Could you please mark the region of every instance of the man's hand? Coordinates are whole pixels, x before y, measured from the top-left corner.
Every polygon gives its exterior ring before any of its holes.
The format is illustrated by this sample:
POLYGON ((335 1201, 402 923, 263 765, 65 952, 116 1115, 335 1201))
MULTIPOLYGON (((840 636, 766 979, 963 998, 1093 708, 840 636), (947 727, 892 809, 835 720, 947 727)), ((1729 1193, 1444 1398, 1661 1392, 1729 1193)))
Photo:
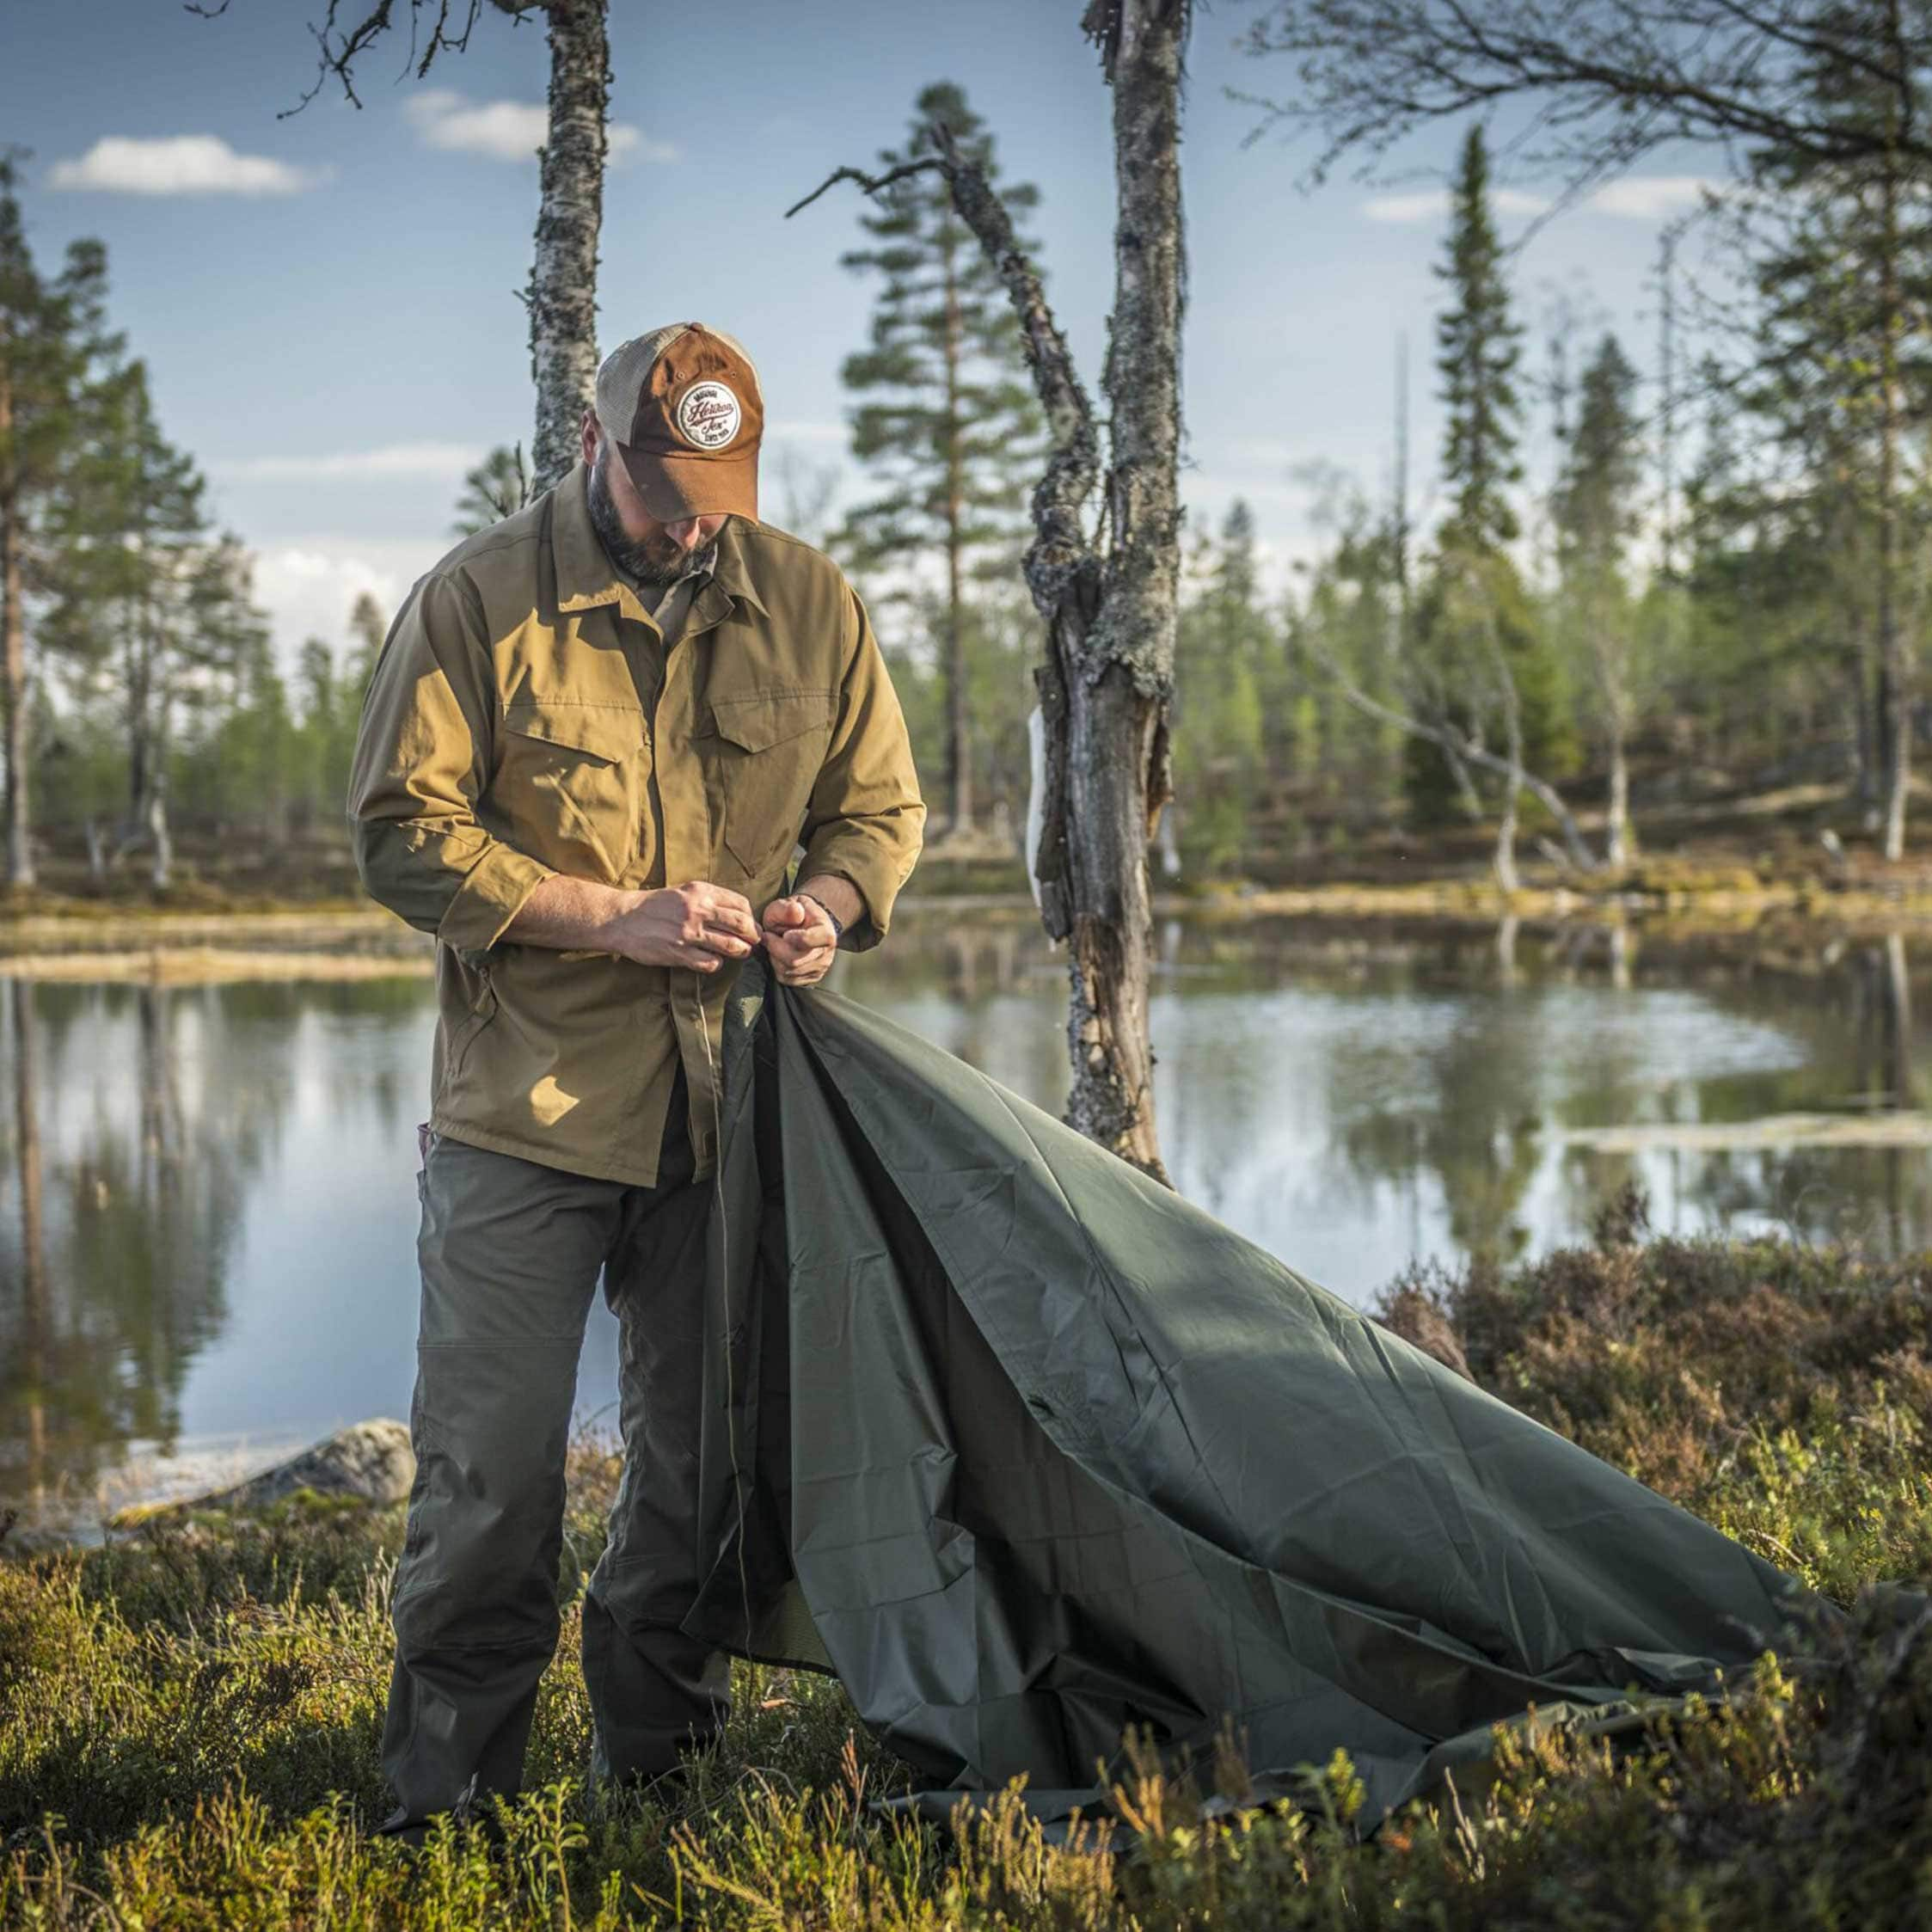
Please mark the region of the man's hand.
POLYGON ((749 956, 762 940, 749 900, 737 892, 703 881, 690 881, 674 888, 639 891, 618 889, 557 874, 541 882, 504 935, 517 942, 567 949, 587 949, 614 954, 645 964, 683 966, 707 973, 716 972, 727 960, 749 956))
POLYGON ((808 986, 825 977, 836 955, 836 933, 816 899, 800 894, 773 900, 764 908, 763 940, 775 974, 782 984, 808 986))
POLYGON ((686 966, 705 972, 715 972, 728 960, 749 956, 759 941, 758 928, 749 901, 737 892, 701 880, 641 894, 638 905, 613 924, 610 949, 642 963, 686 966))

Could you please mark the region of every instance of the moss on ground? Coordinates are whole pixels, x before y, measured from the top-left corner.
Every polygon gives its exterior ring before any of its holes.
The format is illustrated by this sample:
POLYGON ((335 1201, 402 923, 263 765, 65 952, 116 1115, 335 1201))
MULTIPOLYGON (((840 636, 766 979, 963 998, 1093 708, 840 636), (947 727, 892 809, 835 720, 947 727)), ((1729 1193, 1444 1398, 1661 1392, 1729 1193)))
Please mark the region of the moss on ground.
POLYGON ((673 1804, 585 1789, 588 1730, 574 1604, 601 1543, 615 1469, 607 1444, 576 1450, 560 1596, 567 1606, 561 1648, 541 1694, 525 1793, 492 1833, 442 1831, 420 1853, 368 1836, 385 1807, 376 1755, 390 1653, 385 1598, 401 1515, 295 1500, 255 1518, 202 1513, 90 1552, 0 1561, 0 1927, 399 1927, 1015 1928, 1537 1928, 1892 1927, 1932 1922, 1932 1617, 1919 1598, 1884 1585, 1932 1574, 1927 1431, 1932 1427, 1932 1256, 1898 1263, 1785 1242, 1642 1240, 1641 1201, 1628 1196, 1604 1213, 1595 1242, 1515 1270, 1417 1271, 1385 1297, 1384 1318, 1466 1364, 1479 1382, 1701 1512, 1854 1609, 1800 1666, 1764 1659, 1726 1704, 1701 1703, 1634 1738, 1502 1735, 1488 1784, 1400 1814, 1365 1843, 1352 1825, 1359 1790, 1339 1757, 1305 1807, 1247 1806, 1232 1757, 1206 1794, 1165 1782, 1150 1763, 1115 1794, 1127 1835, 1101 1823, 1061 1844, 1009 1796, 948 1830, 873 1809, 909 1782, 825 1678, 741 1665, 731 1730, 673 1804))

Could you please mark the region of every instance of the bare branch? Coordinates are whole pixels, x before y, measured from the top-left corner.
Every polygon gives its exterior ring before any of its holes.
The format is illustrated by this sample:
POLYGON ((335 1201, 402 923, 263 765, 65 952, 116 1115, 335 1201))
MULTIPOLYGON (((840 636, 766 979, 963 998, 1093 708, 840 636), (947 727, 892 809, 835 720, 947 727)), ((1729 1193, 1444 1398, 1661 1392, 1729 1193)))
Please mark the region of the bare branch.
POLYGON ((1673 138, 1776 148, 1827 164, 1892 156, 1932 163, 1932 148, 1916 114, 1917 92, 1932 62, 1932 37, 1828 0, 1272 0, 1245 40, 1251 55, 1287 54, 1295 60, 1297 87, 1285 101, 1229 90, 1264 115, 1249 140, 1272 126, 1317 130, 1327 142, 1308 172, 1316 181, 1347 154, 1374 160, 1423 125, 1521 102, 1531 110, 1522 144, 1537 163, 1573 178, 1628 163, 1673 138), (1821 66, 1860 77, 1898 102, 1893 118, 1838 110, 1815 86, 1821 66))
POLYGON ((1446 722, 1433 725, 1383 702, 1362 690, 1333 655, 1304 638, 1298 640, 1299 648, 1330 678, 1346 701, 1368 715, 1438 745, 1448 754, 1499 774, 1530 790, 1549 811, 1557 822, 1573 860, 1580 871, 1595 871, 1598 867, 1571 812, 1553 787, 1535 774, 1487 749, 1446 722))
POLYGON ((784 212, 788 219, 812 204, 840 181, 852 181, 868 194, 877 193, 902 179, 927 171, 946 172, 949 163, 941 157, 935 155, 908 163, 877 177, 849 167, 842 167, 833 171, 821 185, 784 212))
MULTIPOLYGON (((303 111, 333 78, 340 83, 347 101, 359 109, 364 105, 354 86, 354 63, 393 25, 396 0, 377 0, 352 28, 338 24, 345 0, 328 0, 322 25, 309 28, 318 48, 316 77, 292 107, 280 111, 276 118, 284 120, 303 111)), ((408 0, 409 45, 407 69, 420 79, 426 76, 439 54, 464 52, 486 0, 408 0), (460 28, 451 27, 451 15, 459 6, 463 15, 460 28)), ((207 5, 197 0, 183 0, 185 10, 204 19, 218 19, 228 12, 231 0, 207 5)), ((518 14, 524 9, 506 0, 494 0, 500 9, 518 14)))

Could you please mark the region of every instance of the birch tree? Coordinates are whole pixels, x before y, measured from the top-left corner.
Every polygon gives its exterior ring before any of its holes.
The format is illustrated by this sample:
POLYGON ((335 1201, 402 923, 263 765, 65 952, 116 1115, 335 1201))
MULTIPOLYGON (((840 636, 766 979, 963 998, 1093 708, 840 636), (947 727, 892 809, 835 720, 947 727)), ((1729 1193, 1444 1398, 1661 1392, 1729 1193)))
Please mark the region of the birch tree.
MULTIPOLYGON (((540 199, 531 276, 524 291, 537 403, 531 454, 531 493, 539 494, 561 481, 575 462, 581 416, 592 400, 597 365, 596 289, 610 80, 606 0, 328 0, 322 21, 312 29, 319 48, 316 81, 291 112, 298 111, 333 81, 359 109, 354 79, 359 62, 385 36, 408 32, 411 70, 418 80, 426 77, 439 59, 463 52, 487 9, 522 21, 542 19, 549 45, 548 135, 540 156, 540 199)), ((210 18, 226 13, 233 0, 187 9, 210 18)))
POLYGON ((1640 523, 1642 466, 1635 396, 1638 377, 1614 334, 1605 334, 1580 380, 1578 414, 1554 502, 1561 609, 1581 643, 1596 700, 1597 720, 1609 764, 1604 856, 1609 866, 1621 868, 1630 856, 1628 740, 1635 721, 1639 679, 1636 615, 1627 576, 1628 552, 1640 523))
POLYGON ((1147 850, 1172 795, 1169 726, 1178 608, 1181 514, 1177 486, 1183 249, 1179 156, 1181 69, 1192 0, 1093 0, 1082 19, 1112 91, 1116 197, 1114 304, 1101 388, 1109 407, 1106 457, 1093 407, 1013 220, 980 170, 935 126, 933 153, 880 177, 843 168, 791 212, 843 179, 877 194, 901 173, 935 169, 944 177, 959 214, 997 267, 1015 312, 1048 431, 1049 457, 1032 502, 1034 537, 1021 567, 1046 631, 1044 661, 1034 674, 1044 729, 1036 843, 1030 856, 1046 932, 1069 943, 1070 1090, 1064 1119, 1101 1144, 1168 1185, 1157 1141, 1147 1003, 1151 921, 1147 850))

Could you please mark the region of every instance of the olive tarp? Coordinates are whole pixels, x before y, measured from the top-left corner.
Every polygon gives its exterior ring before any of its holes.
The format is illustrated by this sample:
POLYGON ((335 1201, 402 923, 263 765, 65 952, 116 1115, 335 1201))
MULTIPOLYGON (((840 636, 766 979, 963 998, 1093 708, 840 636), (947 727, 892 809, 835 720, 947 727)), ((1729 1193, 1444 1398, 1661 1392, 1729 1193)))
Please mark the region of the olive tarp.
POLYGON ((708 1580, 684 1627, 741 1654, 835 1671, 874 1733, 929 1782, 928 1811, 1024 1775, 1041 1816, 1101 1801, 1128 1727, 1150 1727, 1171 1763, 1207 1756, 1230 1718, 1260 1794, 1289 1794, 1341 1746, 1366 1787, 1365 1825, 1487 1748, 1490 1726, 1536 1708, 1591 1714, 1614 1729, 1649 1697, 1707 1690, 1757 1656, 1809 1592, 1734 1541, 1459 1377, 1165 1187, 940 1047, 839 993, 781 985, 754 954, 727 997, 699 1474, 708 1580))

